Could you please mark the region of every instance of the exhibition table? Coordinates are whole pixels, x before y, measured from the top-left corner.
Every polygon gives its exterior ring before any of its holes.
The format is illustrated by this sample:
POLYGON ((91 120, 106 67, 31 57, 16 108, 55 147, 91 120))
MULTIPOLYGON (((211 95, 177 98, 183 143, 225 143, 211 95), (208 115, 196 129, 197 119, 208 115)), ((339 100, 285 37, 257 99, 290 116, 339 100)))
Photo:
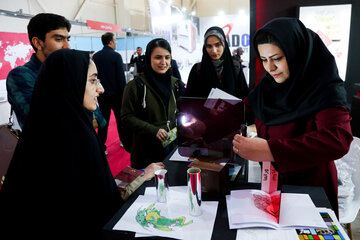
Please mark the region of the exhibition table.
MULTIPOLYGON (((103 239, 135 239, 135 234, 134 232, 113 230, 114 225, 116 224, 139 195, 144 194, 145 188, 155 186, 154 180, 146 182, 134 192, 108 223, 103 228, 103 239)), ((236 229, 230 230, 229 227, 225 196, 225 195, 219 197, 203 198, 204 201, 208 200, 217 201, 219 202, 215 223, 211 239, 235 239, 237 231, 236 229)), ((315 205, 318 207, 332 208, 322 187, 314 187, 294 186, 286 185, 282 187, 282 192, 287 193, 305 193, 309 194, 315 205)), ((168 180, 170 186, 179 186, 186 185, 187 181, 186 176, 186 171, 188 168, 189 162, 181 162, 169 161, 169 158, 165 158, 164 163, 168 171, 168 180)), ((226 195, 230 194, 230 190, 243 189, 259 189, 261 184, 255 183, 247 183, 240 180, 235 182, 230 183, 226 195)), ((168 238, 161 237, 155 236, 157 237, 136 238, 137 239, 170 239, 168 238)))

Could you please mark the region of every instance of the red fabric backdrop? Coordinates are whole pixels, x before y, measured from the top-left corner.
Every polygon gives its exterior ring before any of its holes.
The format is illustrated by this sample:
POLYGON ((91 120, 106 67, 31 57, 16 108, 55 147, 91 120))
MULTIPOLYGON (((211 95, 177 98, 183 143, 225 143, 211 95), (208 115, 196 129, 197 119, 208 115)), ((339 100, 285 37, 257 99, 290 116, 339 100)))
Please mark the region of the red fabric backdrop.
POLYGON ((116 123, 115 118, 113 112, 111 112, 108 131, 108 135, 106 143, 108 153, 107 157, 110 168, 113 175, 114 176, 127 166, 127 165, 130 166, 130 153, 126 152, 124 148, 120 146, 120 140, 118 135, 116 123))

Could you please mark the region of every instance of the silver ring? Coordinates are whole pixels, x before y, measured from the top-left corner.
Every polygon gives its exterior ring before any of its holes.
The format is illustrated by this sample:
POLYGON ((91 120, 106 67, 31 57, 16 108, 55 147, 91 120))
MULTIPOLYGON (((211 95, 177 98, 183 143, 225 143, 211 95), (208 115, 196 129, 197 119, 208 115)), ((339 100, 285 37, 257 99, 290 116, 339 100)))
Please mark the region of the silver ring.
POLYGON ((235 147, 235 152, 238 153, 240 151, 236 148, 235 147))

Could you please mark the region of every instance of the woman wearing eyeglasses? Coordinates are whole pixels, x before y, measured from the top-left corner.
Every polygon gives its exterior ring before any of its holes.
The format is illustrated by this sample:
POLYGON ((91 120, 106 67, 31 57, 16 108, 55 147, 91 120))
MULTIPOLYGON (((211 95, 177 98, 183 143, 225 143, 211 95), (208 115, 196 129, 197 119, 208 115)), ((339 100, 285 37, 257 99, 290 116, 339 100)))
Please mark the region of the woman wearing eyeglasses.
MULTIPOLYGON (((120 207, 123 201, 110 170, 102 145, 92 125, 92 115, 96 107, 98 97, 104 90, 97 77, 97 71, 94 62, 90 60, 88 52, 73 50, 58 50, 51 54, 44 62, 37 79, 34 89, 29 116, 18 143, 1 191, 0 208, 1 215, 0 230, 2 237, 9 233, 13 239, 32 236, 41 239, 61 238, 92 239, 101 239, 101 229, 120 207)), ((146 181, 153 176, 153 171, 148 171, 146 181)))

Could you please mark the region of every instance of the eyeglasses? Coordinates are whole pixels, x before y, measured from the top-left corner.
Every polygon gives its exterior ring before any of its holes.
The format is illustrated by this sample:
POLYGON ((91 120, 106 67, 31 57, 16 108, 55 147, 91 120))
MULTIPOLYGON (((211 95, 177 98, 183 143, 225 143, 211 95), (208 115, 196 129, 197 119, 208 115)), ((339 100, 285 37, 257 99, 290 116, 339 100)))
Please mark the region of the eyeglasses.
POLYGON ((101 82, 100 79, 91 79, 89 80, 91 84, 95 85, 96 83, 96 86, 101 86, 101 82))

